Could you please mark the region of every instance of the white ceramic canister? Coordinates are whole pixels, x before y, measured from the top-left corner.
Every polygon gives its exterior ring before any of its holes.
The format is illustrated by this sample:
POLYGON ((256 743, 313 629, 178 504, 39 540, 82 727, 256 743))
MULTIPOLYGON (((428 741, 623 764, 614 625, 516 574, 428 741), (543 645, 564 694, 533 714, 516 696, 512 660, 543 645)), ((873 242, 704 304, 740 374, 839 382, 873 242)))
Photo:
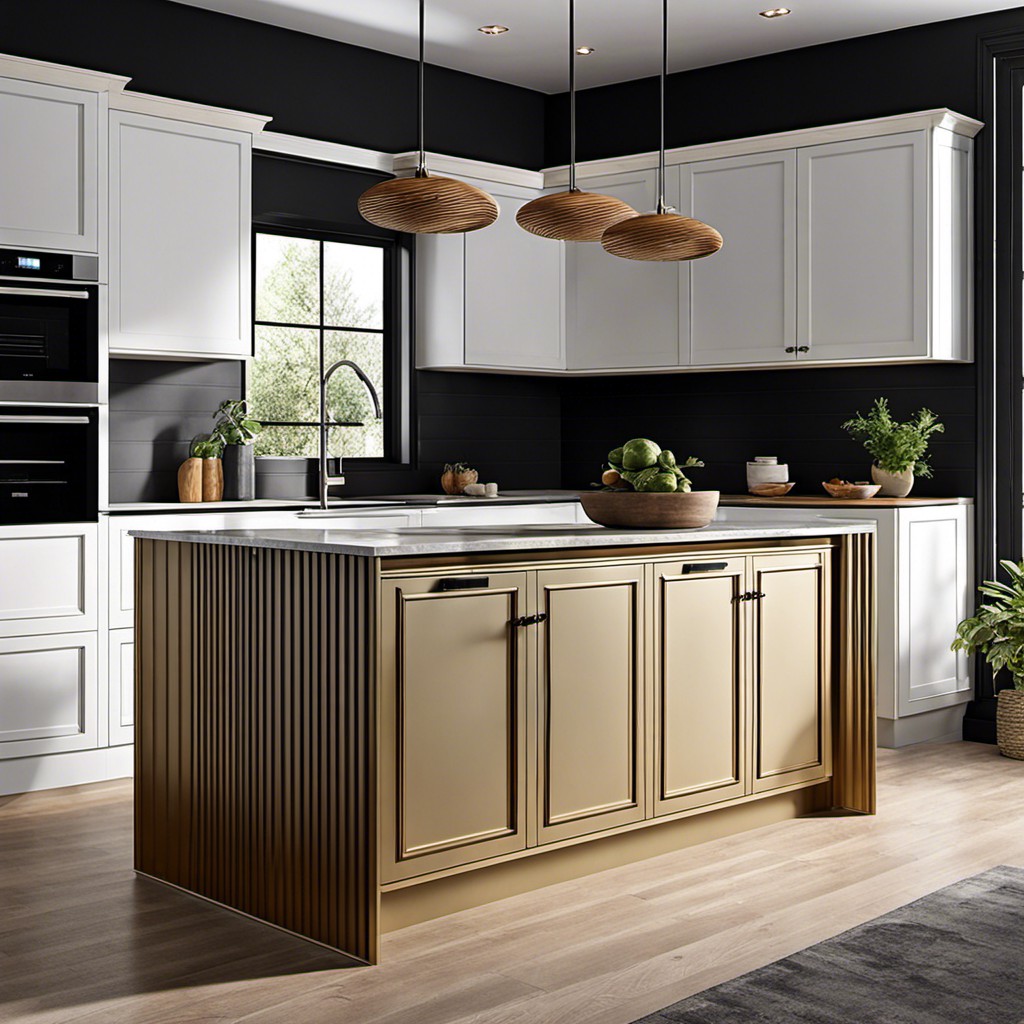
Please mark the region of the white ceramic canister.
POLYGON ((788 464, 779 464, 777 456, 758 456, 751 462, 746 462, 746 474, 748 490, 752 487, 760 484, 777 483, 785 483, 789 481, 789 475, 788 464))

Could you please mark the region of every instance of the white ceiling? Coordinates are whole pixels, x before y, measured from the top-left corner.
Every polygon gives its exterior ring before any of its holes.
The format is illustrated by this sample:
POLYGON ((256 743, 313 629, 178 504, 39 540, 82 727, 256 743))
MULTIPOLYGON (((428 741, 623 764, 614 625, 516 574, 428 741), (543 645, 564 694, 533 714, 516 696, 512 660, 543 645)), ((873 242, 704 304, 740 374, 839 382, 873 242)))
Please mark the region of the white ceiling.
MULTIPOLYGON (((677 71, 841 39, 1020 6, 1023 0, 670 0, 670 70, 677 71), (790 16, 768 20, 757 16, 760 10, 784 2, 793 9, 790 16)), ((550 93, 566 90, 567 0, 426 0, 427 62, 550 93), (491 23, 506 25, 511 31, 501 36, 484 36, 476 28, 491 23)), ((176 0, 188 4, 407 57, 416 57, 417 0, 176 0)), ((658 72, 661 0, 577 0, 577 43, 596 47, 596 53, 578 61, 578 85, 583 88, 643 77, 658 72)))

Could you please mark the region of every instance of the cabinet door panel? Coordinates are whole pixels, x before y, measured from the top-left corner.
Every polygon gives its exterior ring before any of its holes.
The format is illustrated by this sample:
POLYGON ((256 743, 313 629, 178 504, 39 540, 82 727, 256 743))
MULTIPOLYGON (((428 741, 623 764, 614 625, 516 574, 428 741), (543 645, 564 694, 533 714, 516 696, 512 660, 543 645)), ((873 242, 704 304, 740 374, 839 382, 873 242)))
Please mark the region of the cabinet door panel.
POLYGON ((112 629, 108 635, 108 710, 109 718, 108 733, 110 746, 115 746, 133 743, 134 736, 134 629, 112 629))
POLYGON ((800 357, 810 359, 860 359, 927 355, 927 309, 928 293, 927 158, 925 132, 917 132, 799 149, 799 344, 810 346, 800 357))
POLYGON ((763 596, 753 602, 755 618, 755 792, 827 777, 831 769, 828 670, 829 662, 828 623, 825 612, 828 589, 828 553, 781 553, 753 558, 753 590, 763 596))
MULTIPOLYGON (((677 263, 631 261, 607 254, 598 243, 573 243, 567 248, 566 263, 567 323, 567 364, 569 369, 672 367, 680 365, 680 281, 689 271, 677 263)), ((581 181, 582 188, 620 198, 639 212, 648 212, 654 207, 656 186, 654 171, 643 171, 581 181)), ((677 195, 668 199, 675 204, 677 195)))
POLYGON ((967 616, 971 593, 968 552, 967 521, 969 509, 963 506, 898 510, 899 596, 899 669, 898 716, 905 716, 950 705, 967 699, 972 690, 969 660, 964 653, 951 651, 950 642, 958 623, 967 616))
POLYGON ((160 118, 118 112, 111 116, 110 347, 112 352, 241 358, 251 354, 250 189, 251 136, 246 133, 181 123, 160 118))
POLYGON ((95 632, 6 639, 0 640, 0 758, 13 758, 94 748, 98 745, 97 644, 95 632))
POLYGON ((529 198, 510 189, 503 190, 487 183, 479 183, 494 195, 501 207, 501 216, 490 228, 465 234, 465 362, 471 366, 559 369, 564 367, 562 301, 563 243, 532 235, 518 226, 514 217, 529 198))
POLYGON ((95 629, 97 620, 97 526, 72 524, 67 526, 9 527, 0 530, 0 636, 23 636, 95 629))
POLYGON ((100 100, 96 93, 0 78, 0 137, 3 141, 4 172, 0 180, 0 245, 48 248, 77 252, 98 252, 98 116, 100 100))
POLYGON ((698 365, 791 361, 796 358, 796 161, 795 150, 758 156, 708 161, 682 167, 683 210, 718 229, 726 241, 721 251, 710 258, 694 261, 690 268, 690 363, 698 365))
POLYGON ((746 563, 742 558, 692 560, 680 564, 656 567, 655 603, 658 620, 656 636, 655 718, 656 740, 655 775, 655 813, 665 814, 740 796, 750 791, 746 751, 749 694, 747 686, 747 634, 743 603, 738 599, 745 589, 746 563))
POLYGON ((438 578, 389 581, 383 586, 382 721, 382 876, 388 882, 525 848, 525 635, 511 621, 525 612, 526 574, 491 575, 485 589, 444 591, 438 578))
POLYGON ((564 569, 538 573, 539 609, 548 615, 539 632, 538 722, 539 784, 540 796, 538 835, 542 843, 608 828, 644 818, 643 755, 643 647, 642 566, 625 566, 606 569, 564 569))

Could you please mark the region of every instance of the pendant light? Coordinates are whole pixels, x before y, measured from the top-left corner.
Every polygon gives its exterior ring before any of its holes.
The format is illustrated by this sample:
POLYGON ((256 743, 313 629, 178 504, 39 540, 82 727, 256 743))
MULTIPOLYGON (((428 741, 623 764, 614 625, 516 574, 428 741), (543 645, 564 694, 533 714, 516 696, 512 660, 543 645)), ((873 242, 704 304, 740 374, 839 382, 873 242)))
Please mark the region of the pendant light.
POLYGON ((425 164, 424 99, 425 0, 419 0, 418 133, 418 164, 414 177, 388 179, 373 186, 363 193, 358 200, 358 212, 372 224, 392 231, 420 234, 443 234, 467 232, 487 227, 497 219, 500 210, 496 200, 488 193, 468 183, 445 177, 433 177, 428 174, 425 164))
POLYGON ((609 226, 637 215, 636 211, 623 201, 606 195, 578 190, 576 183, 576 124, 575 65, 577 58, 575 43, 575 0, 569 0, 570 159, 568 190, 535 199, 521 207, 516 216, 517 223, 528 232, 547 238, 569 241, 598 241, 609 226))
POLYGON ((665 204, 665 101, 668 42, 668 0, 663 0, 662 64, 660 79, 660 144, 658 174, 658 198, 656 211, 610 226, 601 237, 602 246, 610 254, 628 259, 644 261, 681 261, 701 258, 712 255, 721 249, 724 240, 716 229, 698 220, 678 214, 665 204))

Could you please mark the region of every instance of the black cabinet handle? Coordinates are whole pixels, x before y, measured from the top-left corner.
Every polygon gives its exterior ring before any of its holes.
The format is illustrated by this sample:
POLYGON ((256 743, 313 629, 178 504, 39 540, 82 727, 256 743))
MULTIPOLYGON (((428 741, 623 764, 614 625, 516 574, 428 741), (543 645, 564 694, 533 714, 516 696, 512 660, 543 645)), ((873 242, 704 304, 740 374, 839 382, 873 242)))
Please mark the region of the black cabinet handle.
POLYGON ((797 350, 796 346, 787 346, 784 351, 787 353, 795 353, 797 350))
POLYGON ((489 587, 489 577, 456 577, 452 578, 444 578, 440 580, 437 589, 442 592, 470 590, 477 589, 485 589, 489 587))
POLYGON ((724 571, 728 568, 728 562, 709 562, 707 563, 691 563, 682 565, 682 574, 688 574, 702 572, 724 571))
POLYGON ((525 627, 538 624, 546 621, 548 617, 546 613, 540 613, 528 616, 521 616, 512 620, 510 624, 517 628, 525 627))
POLYGON ((797 347, 796 352, 806 352, 810 351, 810 346, 806 345, 802 345, 797 347))
POLYGON ((748 591, 750 592, 745 592, 737 596, 736 600, 743 601, 759 600, 764 598, 766 596, 763 592, 757 591, 748 591))

